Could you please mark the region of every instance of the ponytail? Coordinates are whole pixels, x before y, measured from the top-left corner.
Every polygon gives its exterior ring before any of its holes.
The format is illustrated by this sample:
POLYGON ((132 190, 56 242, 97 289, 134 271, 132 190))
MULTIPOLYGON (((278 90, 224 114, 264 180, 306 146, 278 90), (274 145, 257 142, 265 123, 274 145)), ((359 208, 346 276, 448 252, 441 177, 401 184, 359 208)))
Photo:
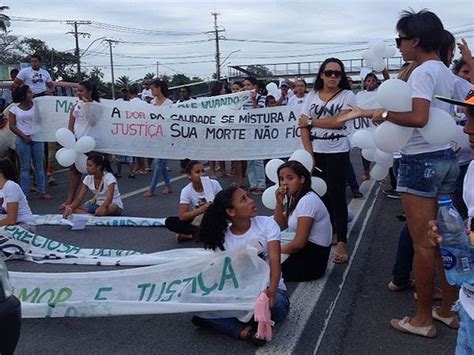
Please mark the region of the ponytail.
POLYGON ((94 154, 86 159, 92 161, 95 165, 100 166, 102 171, 107 172, 109 172, 113 174, 113 170, 111 166, 110 162, 106 156, 101 154, 94 154))
POLYGON ((233 207, 232 202, 233 195, 237 188, 238 187, 230 187, 219 192, 216 196, 212 204, 204 214, 200 226, 198 239, 203 242, 205 248, 214 250, 218 248, 223 251, 224 249, 225 233, 230 221, 226 210, 233 207))

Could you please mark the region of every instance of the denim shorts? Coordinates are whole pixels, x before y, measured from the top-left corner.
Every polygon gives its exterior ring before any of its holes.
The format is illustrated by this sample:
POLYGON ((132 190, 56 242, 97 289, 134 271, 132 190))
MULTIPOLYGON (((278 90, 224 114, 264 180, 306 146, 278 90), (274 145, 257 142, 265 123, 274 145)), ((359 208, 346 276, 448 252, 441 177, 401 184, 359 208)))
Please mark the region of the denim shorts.
MULTIPOLYGON (((89 200, 85 204, 85 208, 87 212, 91 214, 95 214, 96 210, 101 206, 89 200)), ((120 208, 118 208, 118 212, 117 212, 116 216, 121 216, 122 214, 122 209, 120 208)))
POLYGON ((459 173, 459 168, 457 160, 451 148, 439 151, 410 155, 402 155, 398 172, 397 187, 397 192, 408 193, 423 197, 434 198, 439 194, 450 194, 455 190, 457 177, 459 173))

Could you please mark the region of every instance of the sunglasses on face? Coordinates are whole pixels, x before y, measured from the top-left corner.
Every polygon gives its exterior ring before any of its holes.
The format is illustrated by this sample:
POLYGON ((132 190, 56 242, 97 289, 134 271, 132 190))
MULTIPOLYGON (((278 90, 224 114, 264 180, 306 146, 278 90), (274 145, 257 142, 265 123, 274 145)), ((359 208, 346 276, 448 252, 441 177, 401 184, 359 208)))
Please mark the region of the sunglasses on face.
POLYGON ((323 72, 324 76, 328 77, 335 76, 333 77, 337 78, 341 77, 342 73, 341 71, 337 70, 326 70, 324 71, 323 72))
POLYGON ((416 38, 412 36, 400 36, 396 38, 395 39, 395 40, 397 48, 399 48, 401 44, 402 40, 410 40, 416 38))

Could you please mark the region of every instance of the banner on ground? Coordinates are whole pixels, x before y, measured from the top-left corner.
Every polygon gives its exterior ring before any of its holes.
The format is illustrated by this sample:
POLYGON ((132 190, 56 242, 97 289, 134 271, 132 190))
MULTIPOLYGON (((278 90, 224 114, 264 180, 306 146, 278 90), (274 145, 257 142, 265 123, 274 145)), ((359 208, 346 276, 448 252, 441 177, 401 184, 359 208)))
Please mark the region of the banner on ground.
MULTIPOLYGON (((99 226, 122 227, 160 227, 165 226, 165 218, 147 218, 137 217, 115 216, 109 216, 99 217, 92 215, 88 216, 87 226, 99 226)), ((72 225, 69 223, 65 223, 62 215, 58 214, 48 214, 44 215, 34 215, 35 225, 72 225)))
MULTIPOLYGON (((159 107, 140 102, 113 101, 103 99, 100 103, 83 103, 81 107, 90 127, 90 134, 96 141, 96 151, 113 154, 157 158, 180 159, 187 158, 201 160, 245 160, 289 157, 296 149, 303 149, 298 124, 302 106, 287 106, 246 110, 235 110, 228 108, 199 108, 159 107)), ((32 138, 37 141, 55 141, 55 131, 62 127, 67 127, 70 110, 77 99, 64 97, 40 97, 35 99, 35 113, 32 138)), ((347 123, 351 128, 358 129, 365 128, 368 124, 369 119, 359 119, 347 123)))
POLYGON ((0 254, 12 259, 21 259, 38 263, 70 264, 85 265, 137 266, 162 264, 181 260, 186 260, 197 257, 208 256, 213 252, 198 248, 187 248, 163 251, 154 253, 142 253, 132 250, 127 250, 103 248, 85 248, 53 240, 29 231, 17 225, 0 227, 0 254))
POLYGON ((269 276, 269 266, 258 256, 255 247, 231 252, 216 252, 202 257, 153 266, 116 271, 85 272, 77 273, 33 273, 11 272, 10 276, 15 295, 22 301, 22 313, 24 318, 67 317, 83 317, 190 312, 211 311, 238 311, 241 316, 254 308, 255 301, 260 292, 266 287, 269 276))

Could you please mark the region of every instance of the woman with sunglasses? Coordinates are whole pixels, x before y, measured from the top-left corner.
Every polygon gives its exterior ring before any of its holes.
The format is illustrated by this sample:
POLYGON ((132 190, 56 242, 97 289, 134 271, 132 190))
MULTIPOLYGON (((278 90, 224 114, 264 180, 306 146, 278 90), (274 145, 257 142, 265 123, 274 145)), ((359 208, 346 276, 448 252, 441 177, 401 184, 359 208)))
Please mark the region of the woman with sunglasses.
POLYGON ((314 89, 308 94, 304 104, 300 120, 301 136, 304 148, 313 155, 317 167, 322 171, 321 176, 325 181, 328 187, 327 194, 322 198, 331 216, 331 222, 337 238, 336 254, 333 262, 338 263, 344 263, 348 262, 347 239, 347 229, 348 217, 346 196, 347 168, 349 161, 350 146, 348 136, 350 132, 349 126, 340 118, 350 112, 351 106, 356 104, 355 96, 351 90, 342 61, 336 58, 328 58, 322 63, 314 84, 314 89))

